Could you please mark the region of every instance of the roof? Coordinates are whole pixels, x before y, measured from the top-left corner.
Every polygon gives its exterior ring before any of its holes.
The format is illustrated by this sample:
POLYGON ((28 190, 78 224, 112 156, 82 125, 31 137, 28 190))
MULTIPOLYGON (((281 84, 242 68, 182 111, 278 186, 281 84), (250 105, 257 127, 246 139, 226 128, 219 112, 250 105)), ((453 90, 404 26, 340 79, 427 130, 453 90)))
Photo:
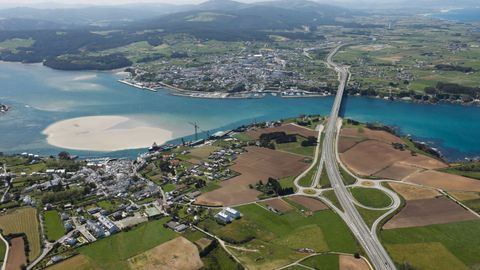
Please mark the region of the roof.
POLYGON ((146 213, 148 217, 156 216, 161 214, 160 210, 159 210, 155 207, 150 207, 145 209, 145 213, 146 213))
POLYGON ((228 207, 224 210, 227 212, 234 215, 240 214, 240 212, 232 208, 228 207))

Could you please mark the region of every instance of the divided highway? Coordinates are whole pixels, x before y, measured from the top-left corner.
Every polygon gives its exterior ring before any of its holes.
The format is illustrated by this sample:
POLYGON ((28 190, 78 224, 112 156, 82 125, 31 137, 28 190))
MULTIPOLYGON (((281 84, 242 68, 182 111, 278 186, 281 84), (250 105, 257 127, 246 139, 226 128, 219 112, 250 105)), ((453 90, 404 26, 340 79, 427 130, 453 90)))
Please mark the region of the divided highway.
POLYGON ((331 59, 343 45, 337 47, 327 56, 327 64, 339 74, 339 85, 336 96, 325 132, 322 155, 322 159, 332 186, 341 206, 344 212, 342 217, 364 249, 369 258, 371 263, 375 269, 379 270, 381 269, 392 270, 396 269, 395 265, 381 244, 376 235, 375 231, 371 232, 363 220, 352 201, 353 199, 347 189, 342 180, 338 167, 336 151, 336 137, 338 116, 345 87, 348 80, 349 74, 347 69, 334 63, 331 59))

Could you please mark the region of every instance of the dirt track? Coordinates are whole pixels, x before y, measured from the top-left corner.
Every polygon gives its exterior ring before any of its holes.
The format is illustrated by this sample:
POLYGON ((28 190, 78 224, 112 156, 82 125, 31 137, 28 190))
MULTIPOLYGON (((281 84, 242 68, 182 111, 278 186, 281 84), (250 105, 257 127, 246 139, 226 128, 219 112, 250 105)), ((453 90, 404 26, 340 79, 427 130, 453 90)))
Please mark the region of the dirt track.
POLYGON ((406 206, 395 216, 385 224, 383 228, 386 229, 405 228, 423 226, 435 224, 442 224, 477 219, 479 218, 453 201, 445 197, 439 197, 437 198, 407 201, 406 206))

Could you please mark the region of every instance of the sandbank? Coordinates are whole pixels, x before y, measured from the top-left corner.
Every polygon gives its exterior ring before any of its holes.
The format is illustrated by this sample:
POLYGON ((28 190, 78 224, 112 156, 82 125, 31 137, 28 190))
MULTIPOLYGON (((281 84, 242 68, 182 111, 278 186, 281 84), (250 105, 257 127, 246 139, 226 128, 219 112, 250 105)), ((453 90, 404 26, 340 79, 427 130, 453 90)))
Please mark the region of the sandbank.
POLYGON ((68 119, 54 123, 46 128, 42 133, 47 136, 47 142, 51 145, 62 148, 75 150, 106 151, 104 152, 150 147, 154 141, 158 144, 162 144, 172 139, 172 132, 128 117, 120 116, 91 116, 89 117, 83 117, 68 119))

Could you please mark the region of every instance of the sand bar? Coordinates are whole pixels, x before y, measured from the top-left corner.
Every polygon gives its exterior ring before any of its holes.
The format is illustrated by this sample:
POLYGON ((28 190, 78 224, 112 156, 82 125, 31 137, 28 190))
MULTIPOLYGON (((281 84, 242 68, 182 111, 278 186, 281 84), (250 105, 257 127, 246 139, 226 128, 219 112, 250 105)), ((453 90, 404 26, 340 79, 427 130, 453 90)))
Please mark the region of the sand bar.
POLYGON ((47 142, 51 145, 63 148, 75 150, 104 151, 116 151, 121 150, 143 148, 151 146, 153 142, 160 144, 172 139, 172 132, 167 130, 152 126, 146 123, 130 118, 122 116, 92 116, 90 117, 84 117, 69 119, 57 122, 47 127, 42 133, 47 136, 47 142))

